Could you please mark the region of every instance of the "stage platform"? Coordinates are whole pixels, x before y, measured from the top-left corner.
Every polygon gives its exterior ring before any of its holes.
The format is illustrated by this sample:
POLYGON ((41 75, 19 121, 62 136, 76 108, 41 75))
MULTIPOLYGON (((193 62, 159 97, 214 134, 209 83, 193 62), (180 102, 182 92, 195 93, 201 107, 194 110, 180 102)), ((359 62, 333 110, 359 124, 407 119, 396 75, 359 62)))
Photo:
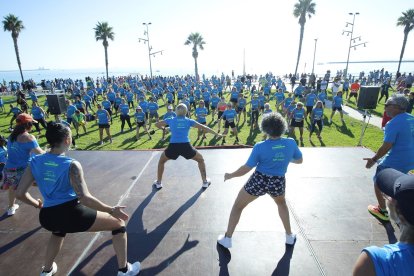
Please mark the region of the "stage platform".
MULTIPOLYGON (((142 268, 140 275, 238 275, 350 275, 354 263, 362 248, 369 245, 382 245, 396 240, 399 235, 398 229, 389 224, 384 227, 367 212, 366 206, 376 202, 373 189, 372 178, 374 171, 365 169, 364 157, 370 157, 374 154, 366 148, 302 148, 304 163, 300 165, 290 164, 287 175, 287 196, 293 230, 299 235, 294 247, 284 246, 285 234, 275 204, 269 196, 260 197, 245 209, 233 238, 233 247, 228 251, 217 245, 216 237, 225 232, 231 208, 239 190, 247 179, 249 175, 223 183, 223 173, 233 171, 246 161, 251 149, 211 149, 201 150, 206 162, 208 175, 213 183, 206 191, 201 189, 201 181, 196 162, 181 158, 167 163, 163 180, 164 188, 156 192, 151 185, 156 175, 157 164, 161 151, 71 151, 69 155, 79 160, 83 166, 87 182, 91 192, 106 203, 126 205, 131 218, 128 222, 128 260, 141 260, 142 268)), ((50 234, 39 226, 37 209, 21 203, 20 208, 13 217, 0 216, 0 275, 38 275, 40 270, 50 234)), ((116 275, 116 262, 109 233, 82 233, 78 234, 68 234, 62 249, 56 260, 58 267, 58 275, 116 275)), ((0 197, 4 211, 7 204, 7 192, 1 191, 0 197)), ((37 188, 31 187, 32 195, 39 196, 37 188)))

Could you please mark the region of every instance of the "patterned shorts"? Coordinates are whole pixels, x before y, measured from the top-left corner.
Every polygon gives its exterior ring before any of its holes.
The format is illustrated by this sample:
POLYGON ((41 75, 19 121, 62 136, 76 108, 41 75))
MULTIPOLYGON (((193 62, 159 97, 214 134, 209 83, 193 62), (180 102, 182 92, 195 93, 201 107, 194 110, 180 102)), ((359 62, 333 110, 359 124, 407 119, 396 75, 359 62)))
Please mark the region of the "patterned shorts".
POLYGON ((3 183, 1 187, 2 190, 6 190, 10 188, 16 189, 24 172, 25 168, 20 168, 14 169, 8 168, 10 169, 5 168, 4 170, 5 178, 3 183))
POLYGON ((256 196, 261 196, 266 194, 266 193, 274 197, 284 195, 285 191, 285 176, 272 176, 263 174, 257 171, 255 171, 251 176, 247 182, 244 187, 245 191, 251 195, 256 196))

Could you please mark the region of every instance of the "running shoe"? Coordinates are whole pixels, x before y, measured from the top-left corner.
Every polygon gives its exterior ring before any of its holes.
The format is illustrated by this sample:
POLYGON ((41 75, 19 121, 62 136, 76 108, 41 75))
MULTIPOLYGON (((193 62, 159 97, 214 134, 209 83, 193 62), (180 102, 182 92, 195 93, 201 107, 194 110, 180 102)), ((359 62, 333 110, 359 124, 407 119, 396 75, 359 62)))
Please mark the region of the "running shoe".
POLYGON ((42 273, 41 271, 40 276, 51 276, 55 274, 56 274, 57 270, 57 264, 54 262, 53 261, 52 268, 49 272, 45 272, 44 269, 45 269, 44 265, 42 268, 42 273))
POLYGON ((227 237, 224 235, 219 235, 217 240, 217 244, 218 243, 222 246, 226 248, 231 248, 232 246, 232 239, 228 237, 227 237))
POLYGON ((162 183, 157 180, 155 180, 153 184, 155 187, 155 188, 159 190, 160 189, 163 187, 162 183))
POLYGON ((286 241, 285 243, 289 245, 294 245, 296 241, 296 234, 292 234, 294 233, 290 234, 286 234, 286 241))
POLYGON ((383 210, 377 205, 369 205, 368 208, 369 213, 378 219, 382 221, 386 221, 386 222, 390 221, 389 215, 387 210, 383 210))
POLYGON ((128 268, 127 272, 124 272, 118 271, 118 276, 133 276, 137 275, 140 271, 140 266, 141 268, 140 262, 136 261, 138 262, 132 263, 134 264, 127 263, 127 268, 128 268))
POLYGON ((14 215, 16 211, 19 207, 19 206, 18 204, 14 204, 12 207, 8 208, 7 213, 8 216, 10 216, 14 215))
POLYGON ((210 183, 211 185, 211 181, 208 177, 206 180, 207 181, 203 181, 202 188, 204 188, 204 189, 209 187, 210 183))

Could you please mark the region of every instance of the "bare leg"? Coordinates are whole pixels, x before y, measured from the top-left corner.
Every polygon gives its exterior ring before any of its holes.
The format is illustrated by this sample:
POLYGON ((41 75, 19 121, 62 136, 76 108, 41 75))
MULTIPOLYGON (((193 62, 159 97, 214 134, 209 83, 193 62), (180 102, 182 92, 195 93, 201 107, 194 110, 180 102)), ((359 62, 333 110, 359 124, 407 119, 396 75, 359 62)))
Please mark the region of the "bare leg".
POLYGON ((99 133, 100 141, 102 144, 103 140, 103 128, 99 128, 99 133))
POLYGON ((206 174, 206 169, 204 160, 202 155, 198 152, 197 152, 195 156, 192 159, 199 163, 198 164, 198 165, 201 177, 204 183, 207 179, 206 174))
POLYGON ((233 205, 229 219, 227 230, 225 234, 225 236, 231 238, 238 223, 242 212, 245 207, 250 203, 259 197, 253 196, 247 193, 244 189, 244 187, 242 187, 233 205))
POLYGON ((112 142, 112 138, 110 133, 110 129, 108 128, 105 129, 107 136, 108 137, 109 137, 110 142, 112 142))
POLYGON ((162 178, 164 170, 165 163, 169 160, 167 156, 166 158, 165 152, 163 152, 159 160, 157 174, 157 181, 160 183, 162 180, 162 178))
MULTIPOLYGON (((88 231, 88 232, 109 231, 120 229, 121 227, 125 227, 125 222, 114 217, 107 213, 102 212, 98 211, 96 219, 94 223, 88 231)), ((127 237, 126 233, 117 233, 119 234, 113 235, 112 240, 115 253, 117 257, 118 263, 118 268, 122 268, 126 267, 127 259, 127 237)))
POLYGON ((278 208, 279 217, 281 218, 283 225, 285 229, 286 234, 290 235, 291 233, 292 235, 290 224, 289 212, 284 195, 280 196, 274 197, 272 197, 276 204, 277 204, 278 208))
POLYGON ((9 208, 13 207, 13 206, 15 203, 15 189, 14 191, 13 187, 9 187, 8 199, 9 201, 9 208))
POLYGON ((46 271, 49 271, 52 267, 54 261, 62 246, 64 241, 64 237, 60 237, 53 234, 51 234, 47 248, 45 259, 45 263, 44 266, 46 271))
POLYGON ((384 210, 386 209, 386 204, 385 200, 381 191, 377 186, 376 183, 374 186, 375 190, 375 194, 377 198, 379 205, 380 208, 384 210))

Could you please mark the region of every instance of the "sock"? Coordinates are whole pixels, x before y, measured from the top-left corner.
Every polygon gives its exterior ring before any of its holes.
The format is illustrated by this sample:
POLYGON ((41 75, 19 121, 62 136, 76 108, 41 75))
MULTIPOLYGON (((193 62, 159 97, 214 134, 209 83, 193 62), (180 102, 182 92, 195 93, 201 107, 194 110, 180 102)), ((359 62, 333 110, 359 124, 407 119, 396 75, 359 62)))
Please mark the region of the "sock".
POLYGON ((126 273, 128 270, 128 266, 123 267, 125 268, 121 268, 117 271, 120 271, 124 273, 126 273))

